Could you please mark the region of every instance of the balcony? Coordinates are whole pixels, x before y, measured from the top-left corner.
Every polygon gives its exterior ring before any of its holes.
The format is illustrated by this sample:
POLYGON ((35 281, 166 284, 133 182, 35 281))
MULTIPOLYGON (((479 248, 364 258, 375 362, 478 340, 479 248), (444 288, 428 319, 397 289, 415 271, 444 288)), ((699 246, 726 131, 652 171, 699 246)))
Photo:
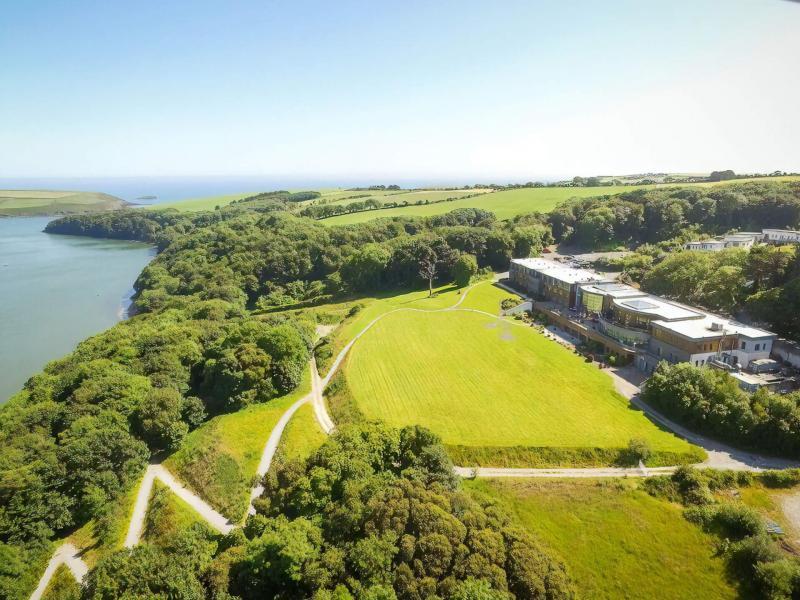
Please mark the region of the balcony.
POLYGON ((628 327, 617 324, 602 316, 598 317, 599 330, 606 335, 629 347, 636 348, 642 347, 648 344, 650 336, 647 331, 637 328, 628 327))

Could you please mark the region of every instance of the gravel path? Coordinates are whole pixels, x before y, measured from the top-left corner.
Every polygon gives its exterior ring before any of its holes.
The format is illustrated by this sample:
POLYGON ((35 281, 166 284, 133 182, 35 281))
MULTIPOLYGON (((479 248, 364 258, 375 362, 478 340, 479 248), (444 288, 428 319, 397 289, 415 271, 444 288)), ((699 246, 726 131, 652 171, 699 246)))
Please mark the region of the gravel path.
MULTIPOLYGON (((793 494, 784 496, 781 501, 782 512, 788 521, 794 533, 800 532, 800 492, 796 492, 793 494)), ((795 539, 795 543, 800 542, 800 540, 795 539)))
POLYGON ((36 588, 30 597, 33 600, 39 600, 45 592, 50 581, 59 567, 64 563, 72 573, 76 580, 81 584, 88 571, 88 567, 81 557, 81 551, 72 544, 67 542, 57 548, 50 560, 36 588))
POLYGON ((150 497, 155 479, 157 479, 163 483, 174 493, 188 504, 205 520, 213 527, 222 533, 227 534, 235 527, 225 517, 215 510, 207 503, 188 489, 160 464, 151 464, 147 469, 137 494, 133 512, 124 544, 127 549, 139 543, 143 530, 150 497))

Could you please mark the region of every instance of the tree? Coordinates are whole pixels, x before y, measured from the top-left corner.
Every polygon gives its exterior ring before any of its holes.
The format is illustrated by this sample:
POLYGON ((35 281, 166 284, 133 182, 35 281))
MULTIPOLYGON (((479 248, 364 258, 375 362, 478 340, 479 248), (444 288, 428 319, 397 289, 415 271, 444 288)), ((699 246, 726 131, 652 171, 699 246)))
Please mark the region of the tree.
POLYGON ((390 258, 389 252, 378 244, 369 244, 355 252, 345 261, 341 268, 342 281, 354 290, 363 291, 377 289, 380 285, 382 275, 390 258))
POLYGON ((475 256, 468 254, 462 254, 455 263, 452 274, 454 280, 457 286, 462 287, 469 285, 471 279, 478 271, 478 266, 475 256))
POLYGON ((437 272, 435 255, 431 252, 420 259, 419 266, 419 275, 428 281, 429 289, 429 297, 432 297, 432 291, 433 281, 437 272))

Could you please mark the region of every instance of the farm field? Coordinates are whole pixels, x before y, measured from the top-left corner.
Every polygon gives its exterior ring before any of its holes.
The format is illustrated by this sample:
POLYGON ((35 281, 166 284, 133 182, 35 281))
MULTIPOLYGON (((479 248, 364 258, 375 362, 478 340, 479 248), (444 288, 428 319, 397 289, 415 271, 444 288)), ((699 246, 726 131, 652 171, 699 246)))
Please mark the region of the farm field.
POLYGON ((617 458, 633 437, 647 440, 654 452, 652 465, 699 459, 702 453, 688 443, 656 427, 640 412, 629 408, 628 402, 613 389, 612 380, 602 371, 529 327, 471 312, 449 311, 436 313, 400 312, 386 315, 355 343, 344 364, 347 382, 358 407, 367 419, 382 419, 394 426, 420 424, 440 435, 447 446, 457 449, 453 459, 465 466, 538 466, 607 464, 617 458), (515 452, 520 448, 531 449, 550 457, 547 464, 525 464, 530 458, 515 452), (496 463, 498 453, 509 458, 496 463))
POLYGON ((240 193, 214 196, 190 199, 180 200, 153 205, 147 209, 158 210, 174 209, 183 212, 189 212, 212 211, 218 206, 226 206, 234 201, 254 195, 259 192, 248 192, 244 193, 240 193))
MULTIPOLYGON (((614 195, 625 192, 656 187, 675 187, 676 184, 649 184, 644 185, 581 187, 524 188, 500 191, 475 197, 429 205, 401 207, 341 215, 321 220, 325 225, 341 225, 364 222, 378 218, 400 216, 431 216, 448 212, 460 208, 479 208, 493 212, 499 220, 507 220, 517 215, 532 212, 548 212, 564 201, 575 197, 579 198, 606 195, 614 195)), ((749 181, 745 179, 723 182, 711 182, 684 184, 679 185, 707 187, 749 181)), ((800 177, 759 178, 764 181, 800 180, 800 177)))
POLYGON ((344 190, 328 191, 318 190, 323 194, 320 199, 303 202, 304 205, 311 204, 323 200, 330 204, 341 205, 373 199, 383 202, 403 202, 414 203, 420 201, 436 202, 450 198, 461 198, 465 196, 480 195, 494 192, 492 188, 482 188, 478 189, 430 189, 408 190, 374 190, 364 191, 344 190))
POLYGON ((715 538, 683 518, 681 506, 657 499, 638 489, 634 481, 498 479, 466 481, 464 486, 475 496, 494 499, 508 510, 516 521, 531 532, 564 561, 575 581, 581 596, 587 598, 686 599, 703 598, 708 600, 738 597, 736 588, 726 579, 724 560, 715 555, 715 538))
POLYGON ((232 521, 237 522, 244 517, 249 501, 249 494, 261 454, 273 428, 285 410, 294 402, 310 391, 310 373, 306 371, 303 381, 295 391, 287 395, 262 404, 255 404, 238 411, 214 417, 189 434, 180 449, 164 462, 164 466, 207 502, 232 521))
POLYGON ((281 438, 279 449, 280 455, 288 459, 305 459, 320 447, 327 438, 317 422, 311 403, 307 403, 299 408, 287 425, 281 438))
POLYGON ((0 216, 38 216, 95 212, 119 209, 129 205, 124 201, 111 195, 95 192, 55 191, 37 190, 0 190, 0 216))

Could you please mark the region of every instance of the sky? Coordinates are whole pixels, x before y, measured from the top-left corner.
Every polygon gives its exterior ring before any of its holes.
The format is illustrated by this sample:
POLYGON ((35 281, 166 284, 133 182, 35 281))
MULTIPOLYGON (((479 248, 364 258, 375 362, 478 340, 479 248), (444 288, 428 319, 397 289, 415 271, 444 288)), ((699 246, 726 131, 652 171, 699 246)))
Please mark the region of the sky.
POLYGON ((0 177, 57 177, 251 175, 374 182, 410 178, 468 183, 525 181, 563 177, 654 172, 702 172, 728 168, 741 172, 800 171, 800 3, 778 0, 606 1, 350 1, 125 1, 41 0, 3 3, 0 22, 0 177))

